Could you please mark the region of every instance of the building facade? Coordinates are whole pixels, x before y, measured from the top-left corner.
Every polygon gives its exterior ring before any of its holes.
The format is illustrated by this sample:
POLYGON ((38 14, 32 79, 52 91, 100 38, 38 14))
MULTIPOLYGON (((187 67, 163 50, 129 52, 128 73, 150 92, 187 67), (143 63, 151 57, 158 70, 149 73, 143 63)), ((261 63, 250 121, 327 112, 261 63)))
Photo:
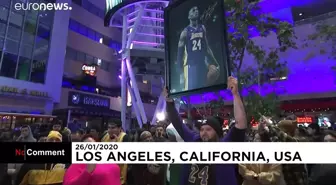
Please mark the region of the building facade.
MULTIPOLYGON (((70 122, 75 119, 87 124, 94 123, 105 123, 109 120, 120 119, 121 102, 120 93, 120 56, 117 52, 121 50, 121 43, 122 33, 120 28, 116 28, 104 27, 105 5, 105 1, 85 0, 73 0, 71 14, 69 18, 68 33, 66 44, 65 64, 63 70, 61 97, 61 101, 55 105, 54 115, 57 115, 70 122)), ((139 84, 139 88, 144 98, 148 100, 145 109, 151 118, 155 108, 155 101, 151 101, 150 91, 147 84, 142 81, 139 84)))
MULTIPOLYGON (((0 112, 4 113, 9 112, 13 113, 38 114, 51 114, 54 108, 54 104, 60 101, 62 77, 66 44, 66 40, 68 32, 68 23, 62 21, 69 19, 70 11, 59 11, 15 10, 15 4, 23 2, 12 0, 1 0, 0 3, 0 94, 0 112)), ((33 0, 32 3, 54 3, 57 1, 47 0, 33 0)), ((67 3, 66 0, 61 2, 67 3)))
MULTIPOLYGON (((55 104, 60 101, 62 79, 68 24, 61 21, 69 19, 70 11, 57 11, 19 10, 15 7, 17 3, 23 3, 22 1, 8 0, 1 0, 0 3, 0 119, 0 129, 5 129, 19 127, 24 124, 49 122, 55 117, 51 115, 55 104)), ((30 3, 54 3, 60 1, 46 0, 34 0, 30 3)), ((62 0, 63 3, 71 3, 66 0, 62 0)))

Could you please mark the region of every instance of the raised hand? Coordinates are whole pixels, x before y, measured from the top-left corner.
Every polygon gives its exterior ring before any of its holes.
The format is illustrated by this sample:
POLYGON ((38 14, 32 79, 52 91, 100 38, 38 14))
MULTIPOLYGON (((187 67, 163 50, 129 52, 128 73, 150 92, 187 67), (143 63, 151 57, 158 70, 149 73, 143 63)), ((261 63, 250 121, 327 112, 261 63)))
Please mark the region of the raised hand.
POLYGON ((168 97, 168 89, 169 88, 165 87, 164 86, 162 94, 164 98, 165 98, 167 102, 173 102, 174 100, 173 99, 168 97))
POLYGON ((114 134, 111 136, 110 135, 111 142, 117 142, 117 140, 118 136, 114 134))
POLYGON ((231 76, 229 77, 228 78, 228 89, 231 90, 231 91, 233 95, 237 95, 239 94, 238 89, 238 83, 237 79, 231 76))

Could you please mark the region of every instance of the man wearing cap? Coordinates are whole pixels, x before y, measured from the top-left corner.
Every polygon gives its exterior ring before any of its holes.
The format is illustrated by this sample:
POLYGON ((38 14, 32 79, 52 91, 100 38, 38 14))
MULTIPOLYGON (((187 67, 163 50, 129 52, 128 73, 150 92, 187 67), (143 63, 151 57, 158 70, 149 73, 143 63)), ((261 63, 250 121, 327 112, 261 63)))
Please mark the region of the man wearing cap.
MULTIPOLYGON (((128 135, 124 132, 123 133, 121 122, 112 122, 108 124, 108 129, 106 134, 104 134, 102 139, 100 140, 103 142, 129 142, 130 140, 128 135)), ((128 168, 127 164, 119 164, 120 170, 121 184, 123 185, 127 183, 127 174, 128 168)))
MULTIPOLYGON (((47 185, 62 185, 63 181, 63 179, 66 169, 71 165, 69 164, 64 164, 58 163, 52 164, 48 163, 44 164, 33 164, 25 163, 23 165, 18 173, 17 178, 15 182, 15 185, 36 185, 40 184, 47 185)), ((52 131, 48 134, 47 138, 47 142, 62 142, 62 134, 57 131, 52 131)))
MULTIPOLYGON (((242 101, 238 92, 238 84, 236 79, 232 77, 228 77, 228 87, 231 91, 233 96, 234 116, 236 121, 235 125, 224 138, 223 135, 221 124, 216 117, 210 117, 202 123, 199 134, 191 130, 184 124, 183 124, 175 107, 173 100, 169 98, 166 98, 167 104, 166 108, 168 117, 179 134, 185 142, 244 142, 245 138, 245 131, 247 127, 246 115, 242 101)), ((180 185, 201 185, 205 184, 212 185, 238 185, 236 174, 235 165, 227 164, 217 164, 213 165, 207 164, 193 164, 191 165, 184 165, 183 170, 181 174, 180 185)), ((165 90, 163 95, 167 96, 167 90, 165 90)))

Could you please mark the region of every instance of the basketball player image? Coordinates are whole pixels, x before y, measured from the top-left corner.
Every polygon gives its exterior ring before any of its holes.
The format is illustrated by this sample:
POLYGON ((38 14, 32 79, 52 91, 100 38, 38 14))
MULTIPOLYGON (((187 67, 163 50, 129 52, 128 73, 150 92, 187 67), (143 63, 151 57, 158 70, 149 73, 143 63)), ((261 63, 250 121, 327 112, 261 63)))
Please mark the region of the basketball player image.
POLYGON ((200 19, 199 11, 198 7, 194 6, 189 11, 188 18, 190 22, 188 26, 184 28, 180 35, 178 46, 177 57, 177 64, 179 68, 182 72, 180 74, 180 84, 184 87, 180 87, 184 90, 188 90, 201 88, 211 84, 216 81, 219 76, 219 65, 211 49, 208 44, 208 41, 206 35, 206 29, 204 25, 200 24, 199 17, 200 19))

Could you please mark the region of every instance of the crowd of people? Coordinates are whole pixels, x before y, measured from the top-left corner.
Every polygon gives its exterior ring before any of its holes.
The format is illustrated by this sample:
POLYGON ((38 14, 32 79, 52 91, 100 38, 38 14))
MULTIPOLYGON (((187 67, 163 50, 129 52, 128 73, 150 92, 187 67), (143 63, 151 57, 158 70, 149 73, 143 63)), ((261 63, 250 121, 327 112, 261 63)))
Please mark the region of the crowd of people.
MULTIPOLYGON (((0 185, 110 185, 336 185, 336 164, 237 164, 187 164, 172 164, 168 165, 158 164, 138 164, 134 165, 100 164, 23 164, 0 164, 0 185)), ((38 133, 34 132, 28 125, 20 128, 19 135, 2 132, 0 138, 2 142, 108 142, 308 142, 336 142, 336 135, 334 130, 322 130, 317 123, 310 124, 308 128, 298 127, 295 121, 287 119, 274 123, 267 117, 262 117, 257 130, 248 129, 244 107, 238 91, 237 80, 231 77, 228 81, 228 86, 234 98, 233 104, 234 108, 234 124, 231 124, 228 130, 223 130, 222 126, 223 120, 218 117, 209 117, 201 123, 195 124, 184 124, 181 119, 173 100, 167 97, 167 92, 165 91, 167 105, 166 107, 167 121, 161 122, 154 126, 146 125, 138 130, 128 131, 123 130, 120 122, 114 122, 108 123, 108 128, 104 131, 94 127, 85 129, 72 127, 63 127, 62 122, 56 120, 51 127, 40 128, 38 133)))

